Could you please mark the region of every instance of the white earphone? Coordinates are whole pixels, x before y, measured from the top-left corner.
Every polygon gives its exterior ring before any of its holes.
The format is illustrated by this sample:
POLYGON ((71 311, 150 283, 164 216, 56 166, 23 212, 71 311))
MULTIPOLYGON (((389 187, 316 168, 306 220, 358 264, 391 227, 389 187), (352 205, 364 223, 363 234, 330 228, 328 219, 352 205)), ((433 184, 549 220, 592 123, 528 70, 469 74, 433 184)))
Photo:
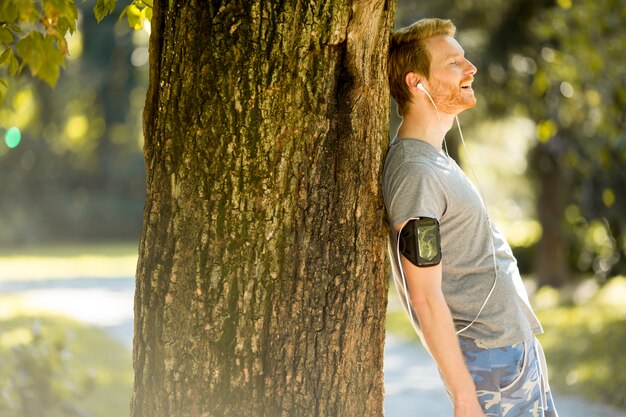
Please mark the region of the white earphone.
POLYGON ((440 116, 439 111, 432 97, 431 96, 420 81, 419 80, 415 87, 417 88, 425 93, 431 102, 435 109, 436 110, 438 119, 441 120, 440 116))

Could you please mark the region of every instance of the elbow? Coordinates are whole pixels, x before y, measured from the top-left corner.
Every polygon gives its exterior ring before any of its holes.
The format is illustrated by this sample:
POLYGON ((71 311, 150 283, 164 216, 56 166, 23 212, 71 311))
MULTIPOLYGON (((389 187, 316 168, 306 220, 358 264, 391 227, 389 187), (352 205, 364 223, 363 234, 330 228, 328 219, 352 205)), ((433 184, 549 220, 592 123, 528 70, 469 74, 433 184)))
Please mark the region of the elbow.
POLYGON ((443 308, 448 309, 447 305, 443 296, 441 293, 436 293, 434 294, 426 294, 412 295, 411 300, 412 306, 418 317, 421 317, 435 315, 443 308))
POLYGON ((411 304, 413 308, 417 311, 422 309, 428 306, 429 302, 429 298, 422 295, 412 295, 411 298, 411 304))

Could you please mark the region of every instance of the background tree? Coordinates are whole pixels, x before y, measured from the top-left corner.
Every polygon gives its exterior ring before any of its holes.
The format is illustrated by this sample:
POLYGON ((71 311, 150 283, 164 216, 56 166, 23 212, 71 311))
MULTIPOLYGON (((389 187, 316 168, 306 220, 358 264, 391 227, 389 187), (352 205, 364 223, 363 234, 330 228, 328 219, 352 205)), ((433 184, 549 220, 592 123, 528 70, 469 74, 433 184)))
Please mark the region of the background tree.
MULTIPOLYGON (((147 81, 147 32, 130 30, 127 23, 111 18, 97 25, 93 10, 95 2, 78 2, 76 32, 66 35, 67 56, 54 90, 24 65, 20 78, 13 79, 0 109, 0 132, 3 142, 0 146, 0 175, 4 180, 0 182, 0 209, 4 214, 0 220, 0 246, 28 245, 62 241, 111 240, 137 240, 141 230, 141 219, 145 194, 145 170, 142 153, 141 116, 147 81)), ((19 29, 12 32, 13 44, 5 44, 3 55, 11 55, 19 70, 24 62, 15 51, 29 31, 46 30, 41 24, 23 24, 21 29, 16 21, 9 26, 19 29)), ((57 43, 46 41, 47 48, 57 49, 57 43)), ((12 2, 3 2, 5 11, 12 2)), ((42 61, 52 53, 43 54, 42 61)), ((4 75, 10 75, 6 65, 4 75)), ((41 69, 48 67, 40 62, 41 69)), ((21 0, 20 5, 29 3, 21 0)))
POLYGON ((236 1, 203 3, 160 0, 154 3, 150 49, 150 84, 144 113, 147 196, 137 276, 134 354, 135 382, 132 416, 278 416, 375 416, 383 414, 383 348, 387 285, 387 271, 384 255, 385 234, 380 184, 382 161, 388 141, 388 96, 385 61, 394 6, 385 1, 267 2, 236 1))
POLYGON ((623 110, 626 106, 626 75, 615 66, 626 49, 626 14, 619 12, 625 5, 624 0, 580 1, 575 4, 568 0, 560 0, 549 12, 535 17, 530 26, 536 48, 528 53, 537 64, 537 72, 528 84, 539 105, 530 107, 532 116, 538 123, 538 142, 535 149, 545 149, 542 153, 551 155, 558 169, 555 176, 566 181, 564 188, 566 206, 562 210, 561 224, 566 223, 567 227, 562 227, 577 256, 576 265, 579 269, 589 270, 602 279, 620 274, 626 274, 626 198, 623 192, 626 188, 626 115, 623 110))

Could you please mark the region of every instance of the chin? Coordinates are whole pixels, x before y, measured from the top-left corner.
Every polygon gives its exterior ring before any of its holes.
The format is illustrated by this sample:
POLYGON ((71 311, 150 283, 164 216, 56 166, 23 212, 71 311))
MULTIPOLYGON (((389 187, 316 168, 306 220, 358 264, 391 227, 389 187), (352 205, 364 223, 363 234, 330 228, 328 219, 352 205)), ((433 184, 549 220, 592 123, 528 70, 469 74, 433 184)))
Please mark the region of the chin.
POLYGON ((466 110, 473 108, 476 104, 476 100, 474 100, 474 101, 466 103, 463 104, 465 105, 459 106, 457 113, 456 111, 456 114, 459 114, 466 110))
POLYGON ((465 101, 467 102, 464 103, 463 110, 466 110, 472 108, 477 104, 477 100, 475 96, 472 96, 472 98, 465 101))
POLYGON ((453 115, 458 114, 465 110, 469 109, 475 106, 477 102, 476 98, 473 94, 470 96, 461 97, 463 96, 457 96, 448 101, 443 103, 439 105, 439 110, 444 113, 453 115))

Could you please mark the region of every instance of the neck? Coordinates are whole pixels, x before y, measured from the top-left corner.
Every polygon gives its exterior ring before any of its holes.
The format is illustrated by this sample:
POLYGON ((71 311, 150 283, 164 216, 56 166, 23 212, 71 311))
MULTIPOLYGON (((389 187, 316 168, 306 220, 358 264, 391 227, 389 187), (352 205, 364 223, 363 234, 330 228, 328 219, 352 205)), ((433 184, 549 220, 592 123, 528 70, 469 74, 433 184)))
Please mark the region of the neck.
POLYGON ((454 116, 449 114, 441 113, 437 114, 433 107, 428 108, 412 108, 405 114, 397 132, 397 138, 412 138, 422 140, 430 144, 437 149, 441 149, 446 134, 452 126, 454 116))

